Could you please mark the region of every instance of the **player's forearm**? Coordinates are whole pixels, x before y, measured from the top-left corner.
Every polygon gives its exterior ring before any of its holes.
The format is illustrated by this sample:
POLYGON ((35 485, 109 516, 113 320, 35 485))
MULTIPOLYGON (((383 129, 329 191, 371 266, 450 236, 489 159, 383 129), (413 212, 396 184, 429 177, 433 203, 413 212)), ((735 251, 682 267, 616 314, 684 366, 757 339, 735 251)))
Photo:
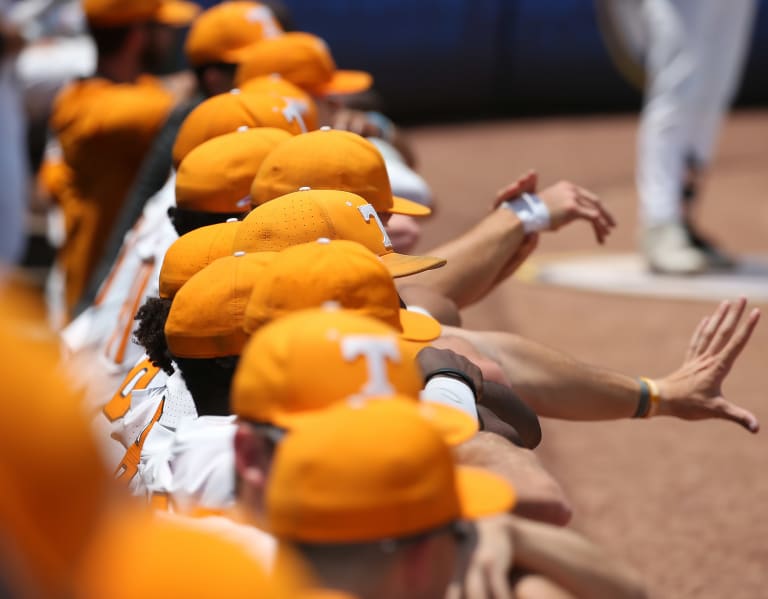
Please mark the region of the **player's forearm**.
POLYGON ((642 582, 633 571, 610 557, 592 543, 572 531, 514 517, 512 524, 515 552, 515 567, 525 571, 543 575, 581 599, 641 599, 647 596, 642 582))
POLYGON ((543 467, 533 452, 516 446, 505 439, 493 433, 481 431, 470 440, 457 447, 454 451, 460 464, 480 467, 491 471, 507 480, 516 488, 516 501, 514 512, 520 516, 560 526, 567 524, 573 514, 570 504, 561 487, 543 467))
POLYGON ((519 336, 507 333, 470 331, 445 327, 444 334, 459 335, 469 341, 481 352, 499 363, 510 381, 510 386, 539 416, 582 421, 606 420, 632 417, 637 409, 641 388, 635 378, 580 362, 564 353, 519 336))
POLYGON ((447 259, 446 266, 410 277, 411 281, 429 286, 451 299, 461 308, 465 307, 479 300, 491 291, 502 270, 521 244, 524 238, 523 226, 517 217, 510 210, 496 210, 471 229, 459 237, 428 252, 431 255, 439 256, 447 259))

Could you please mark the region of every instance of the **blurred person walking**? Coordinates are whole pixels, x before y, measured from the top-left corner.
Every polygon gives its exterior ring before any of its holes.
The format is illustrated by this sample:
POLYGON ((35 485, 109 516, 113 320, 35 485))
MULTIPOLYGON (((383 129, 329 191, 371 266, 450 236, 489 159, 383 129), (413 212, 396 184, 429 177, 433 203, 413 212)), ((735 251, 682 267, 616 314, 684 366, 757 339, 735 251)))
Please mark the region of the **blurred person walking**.
POLYGON ((692 219, 692 211, 701 175, 711 162, 720 125, 737 89, 746 55, 756 5, 754 0, 736 0, 729 2, 714 0, 645 0, 641 9, 647 33, 645 99, 639 130, 637 176, 642 232, 642 248, 649 267, 654 271, 667 274, 694 274, 707 270, 733 267, 733 260, 699 232, 692 219))
POLYGON ((59 259, 64 276, 66 308, 70 312, 79 298, 102 253, 121 206, 148 149, 176 102, 186 97, 189 90, 169 84, 166 90, 160 81, 146 75, 169 53, 172 36, 167 35, 171 28, 183 26, 195 18, 197 7, 191 3, 148 0, 129 2, 122 0, 90 0, 84 3, 84 10, 98 55, 96 75, 70 84, 58 96, 53 107, 51 126, 58 139, 66 168, 66 182, 59 198, 64 216, 66 233, 59 259))

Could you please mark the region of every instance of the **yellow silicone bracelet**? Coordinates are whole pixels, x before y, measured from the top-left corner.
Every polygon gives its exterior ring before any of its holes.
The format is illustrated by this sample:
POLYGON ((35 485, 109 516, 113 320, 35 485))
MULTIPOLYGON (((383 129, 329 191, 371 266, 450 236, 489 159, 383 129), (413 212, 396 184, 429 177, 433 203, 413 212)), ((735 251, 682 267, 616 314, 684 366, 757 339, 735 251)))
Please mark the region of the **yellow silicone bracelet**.
POLYGON ((656 414, 658 410, 658 405, 660 400, 660 396, 658 386, 654 380, 644 377, 638 377, 647 384, 649 390, 650 400, 650 405, 646 414, 646 418, 650 417, 656 414))

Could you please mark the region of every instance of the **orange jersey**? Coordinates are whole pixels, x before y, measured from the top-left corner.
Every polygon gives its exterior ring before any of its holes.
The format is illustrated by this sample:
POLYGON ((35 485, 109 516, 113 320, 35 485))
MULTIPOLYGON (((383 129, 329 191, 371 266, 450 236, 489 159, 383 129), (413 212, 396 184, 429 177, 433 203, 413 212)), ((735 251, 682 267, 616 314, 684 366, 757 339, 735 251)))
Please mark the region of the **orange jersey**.
POLYGON ((100 258, 122 205, 148 149, 172 108, 172 97, 152 78, 146 77, 133 84, 116 84, 104 79, 94 78, 75 82, 63 90, 54 103, 50 126, 58 137, 65 163, 71 171, 71 176, 60 195, 65 223, 66 237, 60 256, 65 278, 67 308, 71 309, 79 298, 100 258))

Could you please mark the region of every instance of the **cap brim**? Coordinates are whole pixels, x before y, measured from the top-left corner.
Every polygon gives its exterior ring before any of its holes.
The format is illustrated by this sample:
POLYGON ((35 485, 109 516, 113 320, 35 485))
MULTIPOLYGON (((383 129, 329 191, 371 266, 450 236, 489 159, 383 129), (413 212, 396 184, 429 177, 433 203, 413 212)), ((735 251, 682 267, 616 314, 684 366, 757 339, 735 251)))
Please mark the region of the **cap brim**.
MULTIPOLYGON (((221 57, 221 61, 225 63, 234 64, 238 65, 242 62, 247 59, 254 48, 261 43, 261 40, 248 45, 238 48, 228 50, 222 53, 221 57)), ((248 80, 242 82, 237 87, 243 88, 248 80)))
POLYGON ((201 7, 193 2, 187 2, 180 0, 162 2, 154 16, 154 21, 165 25, 181 27, 191 24, 201 11, 201 7))
POLYGON ((477 468, 462 466, 456 466, 456 486, 462 512, 462 517, 467 520, 472 520, 483 517, 507 512, 514 507, 516 498, 514 489, 506 480, 490 472, 477 468))
POLYGON ((420 351, 431 346, 431 342, 427 341, 410 341, 401 336, 402 340, 403 357, 407 360, 416 360, 420 351))
POLYGON ((445 265, 447 261, 445 259, 431 256, 412 256, 391 252, 380 257, 382 261, 394 278, 406 276, 441 267, 445 265))
POLYGON ((426 342, 436 340, 441 334, 441 326, 439 322, 433 318, 425 314, 404 309, 400 309, 400 320, 402 328, 401 337, 407 341, 418 342, 426 342))
POLYGON ((393 204, 389 211, 389 213, 413 216, 426 216, 430 215, 432 211, 429 207, 411 200, 393 195, 393 204))
POLYGON ((359 93, 370 89, 373 83, 373 77, 368 73, 363 71, 343 70, 336 70, 330 80, 317 87, 310 89, 312 94, 318 96, 359 93))
MULTIPOLYGON (((417 408, 422 417, 433 426, 448 445, 456 446, 472 438, 478 431, 478 422, 463 411, 445 405, 413 399, 370 397, 364 401, 405 401, 417 408)), ((316 418, 326 411, 340 408, 348 404, 351 398, 339 398, 339 400, 326 406, 311 410, 296 412, 276 412, 266 421, 276 426, 291 431, 306 426, 312 426, 316 418)))
POLYGON ((472 438, 479 431, 477 421, 464 412, 446 405, 437 404, 433 402, 418 401, 418 408, 425 420, 434 426, 448 445, 457 446, 472 438))

